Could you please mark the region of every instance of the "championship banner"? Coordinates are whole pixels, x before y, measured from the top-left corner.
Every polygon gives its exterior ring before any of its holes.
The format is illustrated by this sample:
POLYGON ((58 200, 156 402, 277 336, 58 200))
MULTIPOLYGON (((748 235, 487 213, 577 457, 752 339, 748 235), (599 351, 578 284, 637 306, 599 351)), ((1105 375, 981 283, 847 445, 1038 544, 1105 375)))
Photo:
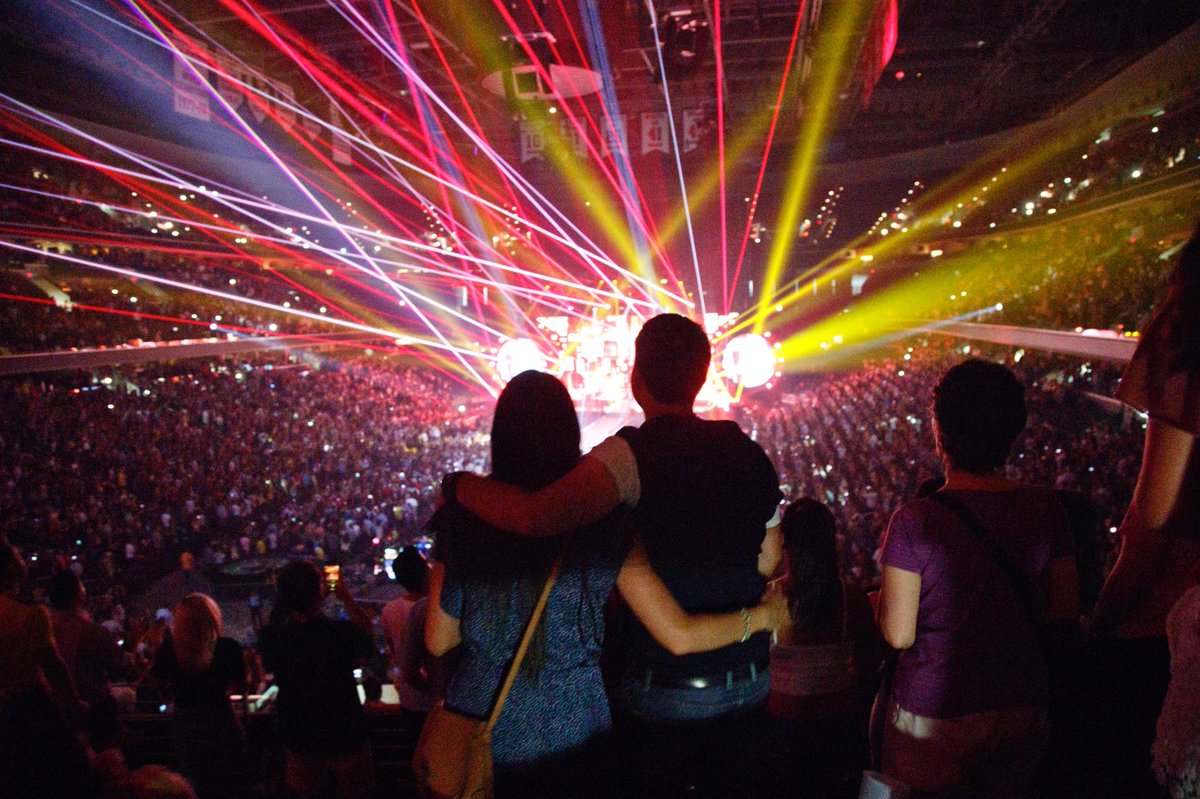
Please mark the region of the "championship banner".
POLYGON ((605 154, 612 156, 619 154, 629 154, 628 146, 625 114, 610 117, 606 116, 602 121, 602 131, 605 154))
POLYGON ((526 121, 522 121, 519 127, 520 149, 520 159, 523 164, 534 159, 543 159, 545 147, 545 133, 541 126, 536 126, 526 121))
POLYGON ((343 117, 339 107, 331 99, 330 106, 330 120, 332 127, 330 132, 331 138, 331 154, 334 162, 345 165, 353 165, 352 154, 349 141, 343 131, 342 121, 343 117))
POLYGON ((173 61, 173 110, 184 115, 203 121, 210 121, 209 98, 206 87, 195 76, 188 67, 180 58, 176 57, 173 61))
POLYGON ((236 111, 240 110, 244 100, 243 91, 239 83, 243 79, 241 66, 224 54, 214 53, 211 58, 214 68, 212 72, 217 92, 226 103, 236 111))
POLYGON ((658 112, 654 113, 642 113, 641 118, 641 154, 645 155, 650 152, 657 151, 665 154, 669 151, 668 140, 668 118, 666 112, 658 112))
POLYGON ((581 132, 579 128, 572 124, 567 124, 564 119, 564 127, 569 138, 570 144, 576 155, 582 158, 587 158, 589 154, 588 149, 588 143, 586 137, 585 132, 581 132))
POLYGON ((294 91, 290 84, 282 83, 274 83, 273 87, 278 93, 276 107, 277 111, 276 120, 280 126, 289 132, 296 125, 297 117, 295 95, 294 91))
POLYGON ((706 115, 702 108, 684 109, 682 116, 683 130, 683 152, 690 152, 696 149, 699 145, 702 134, 702 128, 706 115))
POLYGON ((212 56, 214 66, 213 75, 217 91, 229 106, 240 113, 243 107, 248 104, 252 114, 258 123, 263 123, 268 115, 264 103, 270 102, 276 106, 275 119, 286 130, 291 130, 296 123, 296 113, 294 109, 295 93, 290 85, 268 77, 223 54, 217 53, 212 56), (257 96, 252 99, 246 98, 251 89, 257 90, 257 96))

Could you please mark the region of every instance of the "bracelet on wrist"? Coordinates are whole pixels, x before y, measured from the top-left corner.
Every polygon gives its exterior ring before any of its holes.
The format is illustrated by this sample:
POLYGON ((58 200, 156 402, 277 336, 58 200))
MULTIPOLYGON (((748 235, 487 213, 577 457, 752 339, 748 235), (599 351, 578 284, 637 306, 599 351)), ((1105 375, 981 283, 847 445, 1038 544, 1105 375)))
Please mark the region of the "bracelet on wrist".
POLYGON ((743 643, 749 640, 751 633, 751 615, 749 609, 744 606, 741 610, 741 615, 743 627, 743 633, 739 643, 743 643))

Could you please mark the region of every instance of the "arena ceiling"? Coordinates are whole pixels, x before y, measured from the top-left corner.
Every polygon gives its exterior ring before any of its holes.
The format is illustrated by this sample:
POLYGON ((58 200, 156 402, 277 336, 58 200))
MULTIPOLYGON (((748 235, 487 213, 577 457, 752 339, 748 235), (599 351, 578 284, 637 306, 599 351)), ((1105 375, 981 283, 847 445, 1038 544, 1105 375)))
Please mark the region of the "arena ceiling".
MULTIPOLYGON (((897 0, 899 24, 895 53, 865 106, 860 86, 847 85, 842 94, 834 152, 850 157, 895 152, 1002 130, 1044 116, 1084 94, 1200 18, 1200 6, 1191 0, 1006 0, 897 0)), ((569 61, 585 26, 578 3, 561 0, 461 0, 439 3, 393 0, 391 7, 399 30, 423 76, 444 96, 453 96, 456 81, 473 105, 506 114, 503 100, 480 87, 484 77, 498 66, 491 43, 514 30, 552 33, 569 61)), ((657 0, 653 6, 659 17, 687 12, 714 25, 719 12, 728 120, 733 124, 769 99, 787 60, 800 3, 790 0, 657 0)), ((594 2, 602 19, 614 83, 625 109, 633 112, 663 101, 648 14, 641 0, 594 2)), ((393 68, 364 50, 362 39, 329 4, 315 0, 275 0, 266 4, 275 17, 318 43, 325 52, 403 97, 405 90, 393 68)), ((711 44, 685 73, 671 81, 672 98, 678 106, 715 102, 716 72, 711 44)), ((195 22, 217 33, 239 35, 240 27, 215 2, 180 3, 195 22)), ((809 0, 804 13, 816 12, 815 30, 800 44, 797 65, 824 33, 819 22, 839 0, 809 0)), ((796 132, 803 110, 793 102, 780 117, 780 139, 785 142, 796 132)), ((376 0, 358 2, 364 14, 379 14, 376 0)))

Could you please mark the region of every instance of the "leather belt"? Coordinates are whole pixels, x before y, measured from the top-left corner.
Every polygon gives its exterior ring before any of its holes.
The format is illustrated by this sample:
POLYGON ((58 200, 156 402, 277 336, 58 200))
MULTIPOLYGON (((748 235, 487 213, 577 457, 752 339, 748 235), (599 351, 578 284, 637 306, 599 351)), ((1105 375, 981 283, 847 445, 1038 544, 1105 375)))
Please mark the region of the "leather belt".
POLYGON ((651 666, 636 675, 636 681, 648 687, 655 687, 681 689, 702 689, 716 687, 726 687, 733 684, 753 680, 767 673, 769 660, 765 659, 760 661, 744 664, 724 672, 705 675, 690 676, 658 673, 651 666))

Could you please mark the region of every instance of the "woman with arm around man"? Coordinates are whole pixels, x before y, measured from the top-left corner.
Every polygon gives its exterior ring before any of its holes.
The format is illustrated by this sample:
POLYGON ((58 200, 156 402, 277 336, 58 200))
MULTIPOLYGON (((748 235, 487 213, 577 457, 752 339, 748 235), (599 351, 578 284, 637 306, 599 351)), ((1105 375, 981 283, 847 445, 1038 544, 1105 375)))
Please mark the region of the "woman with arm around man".
MULTIPOLYGON (((504 672, 553 563, 561 556, 562 564, 548 604, 494 732, 493 747, 498 792, 525 795, 605 795, 616 789, 611 781, 618 770, 608 762, 607 739, 611 718, 598 665, 604 632, 603 605, 614 584, 620 584, 634 611, 654 607, 650 628, 665 639, 665 646, 681 651, 719 647, 772 626, 772 606, 763 605, 730 614, 688 617, 654 575, 619 513, 586 527, 549 539, 521 539, 489 527, 449 498, 430 523, 437 536, 435 555, 440 564, 431 587, 425 639, 431 652, 438 655, 462 643, 462 656, 447 688, 446 705, 479 719, 487 715, 504 672)), ((570 398, 560 381, 544 373, 526 372, 514 378, 498 399, 492 433, 492 466, 494 478, 534 491, 567 473, 579 459, 579 427, 570 398)))

